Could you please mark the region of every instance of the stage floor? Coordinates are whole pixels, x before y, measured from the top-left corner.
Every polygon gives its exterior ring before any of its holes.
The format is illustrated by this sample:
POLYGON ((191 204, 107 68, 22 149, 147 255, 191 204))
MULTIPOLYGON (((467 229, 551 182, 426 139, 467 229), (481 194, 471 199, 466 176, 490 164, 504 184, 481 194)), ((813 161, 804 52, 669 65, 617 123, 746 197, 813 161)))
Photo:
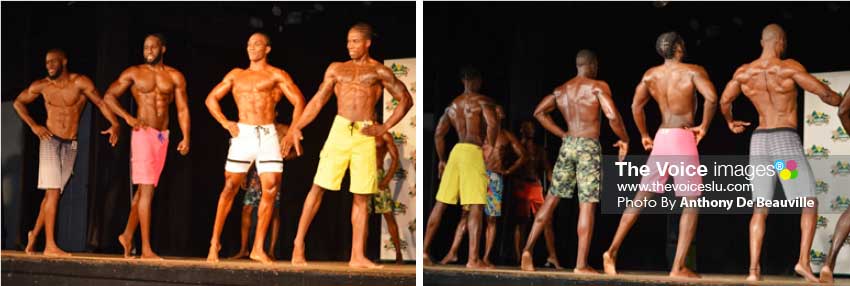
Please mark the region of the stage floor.
POLYGON ((2 283, 8 285, 183 285, 191 284, 202 285, 415 285, 415 266, 411 264, 407 265, 384 264, 383 269, 352 269, 347 266, 347 262, 310 262, 308 267, 294 267, 287 261, 280 261, 267 265, 245 259, 237 260, 222 260, 216 264, 207 262, 202 258, 168 257, 161 261, 155 261, 136 259, 128 259, 115 255, 80 253, 68 258, 50 258, 40 255, 28 255, 20 251, 2 251, 2 283))
MULTIPOLYGON (((520 271, 517 267, 500 267, 489 270, 468 270, 461 265, 454 265, 446 266, 441 265, 437 266, 425 266, 424 271, 424 285, 544 285, 701 285, 812 285, 800 277, 782 276, 763 276, 764 281, 758 282, 747 282, 744 275, 702 274, 703 278, 696 280, 675 279, 668 277, 666 272, 641 272, 627 271, 615 276, 574 274, 571 269, 558 271, 551 269, 544 269, 533 272, 520 271)), ((835 285, 850 285, 850 278, 835 279, 835 285)))

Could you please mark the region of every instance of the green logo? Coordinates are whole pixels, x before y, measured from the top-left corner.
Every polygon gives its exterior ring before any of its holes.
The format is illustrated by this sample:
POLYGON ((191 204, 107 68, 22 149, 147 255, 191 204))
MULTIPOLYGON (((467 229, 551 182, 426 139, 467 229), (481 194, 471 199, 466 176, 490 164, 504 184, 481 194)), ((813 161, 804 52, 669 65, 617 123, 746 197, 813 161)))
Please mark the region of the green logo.
MULTIPOLYGON (((391 239, 389 240, 385 240, 383 244, 384 244, 384 249, 390 251, 395 252, 395 247, 391 239)), ((408 244, 405 239, 400 239, 399 241, 399 245, 402 251, 406 250, 408 248, 408 244)))
POLYGON ((401 202, 395 201, 394 204, 393 208, 393 212, 396 214, 405 214, 407 210, 407 206, 401 202))
POLYGON ((831 138, 833 141, 842 142, 850 141, 850 134, 847 133, 842 127, 838 127, 835 131, 832 132, 832 134, 831 138))
POLYGON ((812 113, 806 117, 806 123, 810 125, 820 126, 821 125, 825 125, 829 123, 829 115, 823 112, 813 111, 812 112, 812 113))
POLYGON ((850 162, 845 162, 839 161, 832 167, 831 174, 836 175, 845 176, 849 174, 850 174, 850 162))
POLYGON ((394 98, 392 98, 390 103, 385 109, 385 110, 390 111, 394 110, 398 105, 398 100, 394 98))
POLYGON ((407 76, 408 74, 408 67, 404 65, 393 63, 391 66, 391 68, 393 72, 397 77, 402 76, 407 76))
POLYGON ((829 184, 824 181, 820 180, 816 180, 815 185, 816 183, 815 190, 816 194, 823 194, 828 192, 829 190, 829 184))
POLYGON ((396 131, 391 131, 390 133, 392 136, 396 144, 406 144, 407 140, 407 136, 404 133, 396 131))
POLYGON ((818 216, 817 222, 816 224, 817 228, 824 228, 828 226, 829 221, 826 217, 820 216, 818 216))
POLYGON ((826 79, 827 78, 823 78, 822 77, 821 82, 827 85, 831 85, 831 82, 826 79))
POLYGON ((824 252, 812 249, 810 252, 810 259, 812 264, 817 265, 822 265, 825 261, 826 256, 824 252))
POLYGON ((814 145, 813 145, 808 149, 806 151, 806 155, 808 158, 815 159, 827 159, 830 153, 830 150, 822 146, 814 145))
POLYGON ((832 210, 837 211, 842 211, 850 207, 850 198, 839 196, 837 196, 834 201, 831 202, 830 207, 832 210))

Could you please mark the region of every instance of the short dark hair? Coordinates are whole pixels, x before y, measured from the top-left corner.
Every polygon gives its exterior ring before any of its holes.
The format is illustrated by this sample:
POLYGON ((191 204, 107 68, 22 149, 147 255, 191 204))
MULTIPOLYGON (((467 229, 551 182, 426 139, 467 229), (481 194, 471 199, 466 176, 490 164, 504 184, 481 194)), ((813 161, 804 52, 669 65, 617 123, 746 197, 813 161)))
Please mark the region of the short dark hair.
POLYGON ((666 59, 672 59, 675 53, 675 47, 678 43, 684 47, 684 41, 682 37, 677 33, 672 31, 661 34, 658 38, 656 42, 656 50, 659 55, 666 59))
POLYGON ((357 30, 369 39, 374 39, 372 38, 377 36, 376 35, 372 26, 367 23, 363 22, 358 22, 351 27, 350 30, 357 30))
POLYGON ((152 36, 157 38, 160 42, 162 46, 166 46, 167 42, 166 37, 161 33, 151 33, 146 36, 146 38, 152 36))
POLYGON ((577 66, 581 66, 597 60, 597 56, 596 56, 595 52, 592 51, 587 49, 582 49, 577 53, 576 60, 576 64, 577 66))
POLYGON ((270 47, 272 46, 272 42, 271 37, 266 33, 261 31, 257 31, 253 33, 252 34, 252 35, 257 34, 262 35, 266 40, 266 45, 270 47))
POLYGON ((52 48, 47 51, 47 54, 52 53, 57 53, 61 55, 63 57, 61 58, 67 59, 67 55, 64 50, 63 50, 59 48, 52 48))
POLYGON ((468 79, 481 79, 481 74, 475 67, 469 66, 464 66, 464 67, 460 69, 460 71, 459 75, 461 80, 468 79))

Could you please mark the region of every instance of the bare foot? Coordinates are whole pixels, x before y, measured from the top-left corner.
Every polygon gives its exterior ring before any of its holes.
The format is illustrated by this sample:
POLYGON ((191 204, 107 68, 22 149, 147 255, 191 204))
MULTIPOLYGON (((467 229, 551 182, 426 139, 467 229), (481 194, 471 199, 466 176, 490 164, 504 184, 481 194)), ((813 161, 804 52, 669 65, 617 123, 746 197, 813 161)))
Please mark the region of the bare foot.
POLYGON ((258 261, 265 264, 269 264, 273 262, 262 250, 258 251, 256 250, 252 250, 251 254, 250 252, 249 258, 253 260, 258 261))
POLYGON ((433 264, 433 263, 430 259, 429 255, 427 253, 423 253, 423 265, 428 266, 432 266, 433 264))
POLYGON ((277 261, 276 260, 276 258, 273 252, 274 251, 270 251, 268 254, 269 259, 273 262, 277 261))
POLYGON ((294 266, 307 266, 307 262, 304 255, 304 246, 305 245, 296 243, 294 246, 291 260, 291 264, 294 266))
POLYGON ((152 250, 147 252, 143 250, 141 255, 140 258, 144 260, 165 260, 159 256, 154 252, 152 250))
POLYGON ((748 281, 754 282, 759 281, 761 281, 760 268, 751 268, 749 272, 749 274, 746 279, 748 281))
POLYGON ((484 263, 485 268, 492 269, 496 268, 495 267, 495 265, 489 261, 489 258, 486 258, 482 260, 483 265, 484 263))
POLYGON ((533 263, 533 258, 532 254, 528 251, 523 251, 521 258, 521 270, 526 271, 535 271, 535 269, 533 263))
POLYGON ((833 283, 833 275, 831 270, 829 266, 825 265, 821 268, 820 275, 820 279, 818 280, 822 283, 833 283))
POLYGON ((680 270, 676 271, 671 271, 669 275, 670 277, 681 278, 701 278, 701 276, 687 268, 688 267, 682 267, 680 270))
POLYGON ((399 252, 398 254, 397 252, 396 259, 395 263, 398 265, 403 265, 404 263, 403 254, 402 256, 399 252))
POLYGON ((553 267, 558 270, 563 270, 563 268, 559 263, 556 257, 551 257, 547 258, 546 266, 549 267, 553 267))
POLYGON ((43 253, 45 256, 58 257, 68 257, 72 256, 72 254, 64 251, 57 246, 52 246, 48 247, 45 247, 43 253))
POLYGON ((818 278, 814 276, 809 265, 807 264, 803 265, 798 262, 795 266, 794 269, 796 273, 804 277, 806 281, 815 283, 819 282, 818 278))
POLYGON ((248 254, 247 250, 240 250, 238 253, 229 258, 230 259, 240 259, 246 257, 248 254))
POLYGON ((25 249, 25 253, 31 255, 35 254, 34 248, 35 238, 32 231, 29 231, 27 235, 28 238, 28 242, 25 249))
POLYGON ((471 262, 473 261, 471 261, 466 264, 466 268, 471 269, 487 269, 488 267, 484 263, 480 261, 471 262))
POLYGON ((603 253, 603 264, 604 272, 609 275, 617 275, 616 266, 616 254, 613 254, 608 251, 607 251, 603 253))
POLYGON ((218 262, 219 260, 218 253, 221 249, 221 245, 219 244, 213 244, 215 245, 211 245, 209 251, 207 259, 208 262, 218 262))
POLYGON ((131 254, 132 248, 132 238, 125 238, 124 234, 118 236, 118 239, 124 250, 123 254, 125 259, 126 258, 133 258, 131 254))
POLYGON ((593 268, 589 266, 586 266, 582 268, 575 268, 573 271, 574 273, 579 274, 600 274, 600 272, 593 268))
POLYGON ((380 269, 383 268, 383 265, 379 265, 374 263, 368 259, 364 257, 365 258, 361 258, 357 259, 353 258, 349 261, 349 267, 354 268, 376 269, 380 269))
POLYGON ((451 263, 455 263, 458 259, 456 254, 447 254, 440 262, 440 264, 445 265, 451 263))

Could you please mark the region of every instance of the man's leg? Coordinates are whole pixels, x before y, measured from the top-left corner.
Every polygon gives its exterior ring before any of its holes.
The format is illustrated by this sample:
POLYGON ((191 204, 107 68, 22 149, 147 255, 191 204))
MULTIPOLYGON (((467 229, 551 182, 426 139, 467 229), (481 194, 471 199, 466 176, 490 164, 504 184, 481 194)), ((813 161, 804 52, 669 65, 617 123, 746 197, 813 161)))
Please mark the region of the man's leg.
POLYGON ((761 281, 760 268, 760 256, 765 230, 765 221, 768 215, 768 208, 755 208, 750 221, 749 230, 750 265, 749 270, 749 274, 746 280, 751 281, 761 281))
POLYGON ((850 208, 847 208, 842 214, 836 225, 833 237, 833 243, 827 260, 820 272, 820 283, 832 283, 833 279, 832 270, 834 269, 836 262, 836 258, 847 237, 850 232, 850 208))
POLYGON ((487 216, 487 225, 485 237, 485 253, 483 259, 483 263, 489 267, 493 267, 495 265, 489 260, 490 255, 494 242, 496 234, 497 226, 497 217, 493 216, 487 216))
POLYGON ((810 252, 815 232, 818 214, 817 213, 817 207, 818 203, 816 198, 812 197, 806 199, 814 201, 814 206, 810 208, 809 207, 803 208, 800 223, 801 232, 800 247, 800 253, 798 261, 794 268, 796 273, 804 277, 809 282, 817 283, 819 280, 812 272, 810 265, 810 252))
MULTIPOLYGON (((617 274, 616 267, 616 260, 619 249, 626 236, 636 221, 640 214, 641 208, 635 208, 633 207, 628 209, 622 214, 620 222, 612 242, 609 248, 603 255, 603 261, 604 271, 606 274, 615 275, 617 274)), ((642 191, 637 193, 633 201, 634 202, 652 199, 655 194, 651 192, 642 191)))
POLYGON ((240 243, 240 249, 238 253, 231 257, 231 259, 238 259, 247 256, 247 244, 251 223, 251 215, 253 211, 254 207, 249 204, 243 206, 241 214, 241 221, 240 234, 241 238, 240 243))
POLYGON ((276 243, 278 238, 280 222, 280 213, 278 208, 274 208, 272 216, 272 231, 269 246, 268 254, 271 260, 276 260, 275 249, 276 243))
POLYGON ((574 270, 575 273, 590 274, 596 274, 599 272, 587 265, 587 258, 594 228, 595 212, 596 203, 588 202, 582 202, 578 205, 580 209, 579 214, 579 219, 577 227, 578 243, 576 262, 576 266, 574 270))
POLYGON ((304 253, 305 249, 304 239, 312 221, 321 204, 323 195, 325 191, 323 188, 315 184, 313 184, 311 189, 306 198, 299 221, 296 237, 295 237, 291 263, 296 266, 306 266, 307 264, 304 253))
POLYGON ((34 228, 28 232, 27 236, 28 240, 25 250, 26 254, 35 254, 34 246, 36 239, 40 233, 44 225, 44 210, 48 200, 46 192, 40 205, 39 211, 34 228))
POLYGON ((388 231, 391 237, 392 242, 396 251, 396 264, 403 264, 404 262, 401 247, 399 231, 395 217, 392 211, 383 214, 384 218, 387 223, 388 231))
POLYGON ((225 222, 230 210, 234 196, 238 193, 239 187, 245 177, 246 173, 233 173, 225 171, 225 183, 219 198, 212 236, 210 242, 210 247, 207 259, 207 261, 218 262, 219 260, 218 253, 221 247, 220 242, 220 236, 225 222))
POLYGON ((259 175, 262 187, 262 197, 258 209, 257 222, 253 246, 249 258, 264 263, 269 263, 273 262, 264 251, 264 244, 269 224, 274 207, 274 199, 277 194, 280 183, 281 173, 275 172, 266 172, 259 175))
POLYGON ((383 266, 377 265, 368 259, 365 255, 365 243, 367 235, 368 223, 368 219, 367 204, 371 198, 371 194, 354 194, 354 199, 352 203, 351 221, 352 225, 352 242, 351 257, 349 263, 349 267, 358 268, 380 268, 383 266))
POLYGON ((698 208, 689 208, 684 208, 680 220, 679 235, 677 244, 677 248, 672 268, 670 274, 671 277, 693 278, 700 278, 700 275, 687 268, 685 264, 685 260, 695 233, 698 220, 698 208))
POLYGON ((468 226, 467 226, 469 237, 469 258, 466 267, 475 269, 488 267, 479 259, 479 249, 481 230, 481 226, 483 218, 483 204, 473 204, 469 206, 469 217, 467 222, 468 226))
POLYGON ((59 189, 47 189, 45 195, 47 200, 44 206, 44 224, 46 237, 45 244, 44 255, 49 256, 71 256, 71 254, 64 251, 56 245, 54 237, 56 211, 60 194, 59 193, 59 189))
POLYGON ((547 263, 551 264, 558 270, 563 269, 558 260, 557 255, 555 244, 555 236, 551 218, 545 225, 544 231, 544 235, 546 246, 548 253, 547 263))
POLYGON ((521 269, 525 271, 534 271, 533 258, 532 254, 535 242, 539 237, 545 225, 549 223, 559 202, 560 197, 552 194, 548 194, 542 206, 538 211, 536 215, 530 232, 521 256, 521 269))
POLYGON ((423 261, 424 265, 431 265, 433 264, 429 257, 429 252, 430 244, 440 225, 442 216, 447 206, 446 204, 439 201, 437 201, 432 209, 431 213, 430 213, 426 228, 426 232, 424 237, 423 248, 423 261))
POLYGON ((154 186, 151 184, 140 184, 139 189, 141 193, 138 206, 138 213, 140 225, 141 226, 142 252, 141 259, 162 259, 152 249, 150 243, 150 224, 151 204, 154 193, 154 186))
POLYGON ((132 258, 131 253, 133 246, 133 238, 134 234, 139 222, 138 213, 138 207, 141 196, 141 185, 138 185, 137 189, 133 197, 130 210, 124 232, 120 235, 119 235, 118 239, 124 250, 124 258, 132 258))
POLYGON ((467 231, 468 211, 463 209, 461 218, 457 226, 455 234, 450 250, 440 263, 444 265, 449 263, 453 263, 457 261, 457 252, 467 231))

